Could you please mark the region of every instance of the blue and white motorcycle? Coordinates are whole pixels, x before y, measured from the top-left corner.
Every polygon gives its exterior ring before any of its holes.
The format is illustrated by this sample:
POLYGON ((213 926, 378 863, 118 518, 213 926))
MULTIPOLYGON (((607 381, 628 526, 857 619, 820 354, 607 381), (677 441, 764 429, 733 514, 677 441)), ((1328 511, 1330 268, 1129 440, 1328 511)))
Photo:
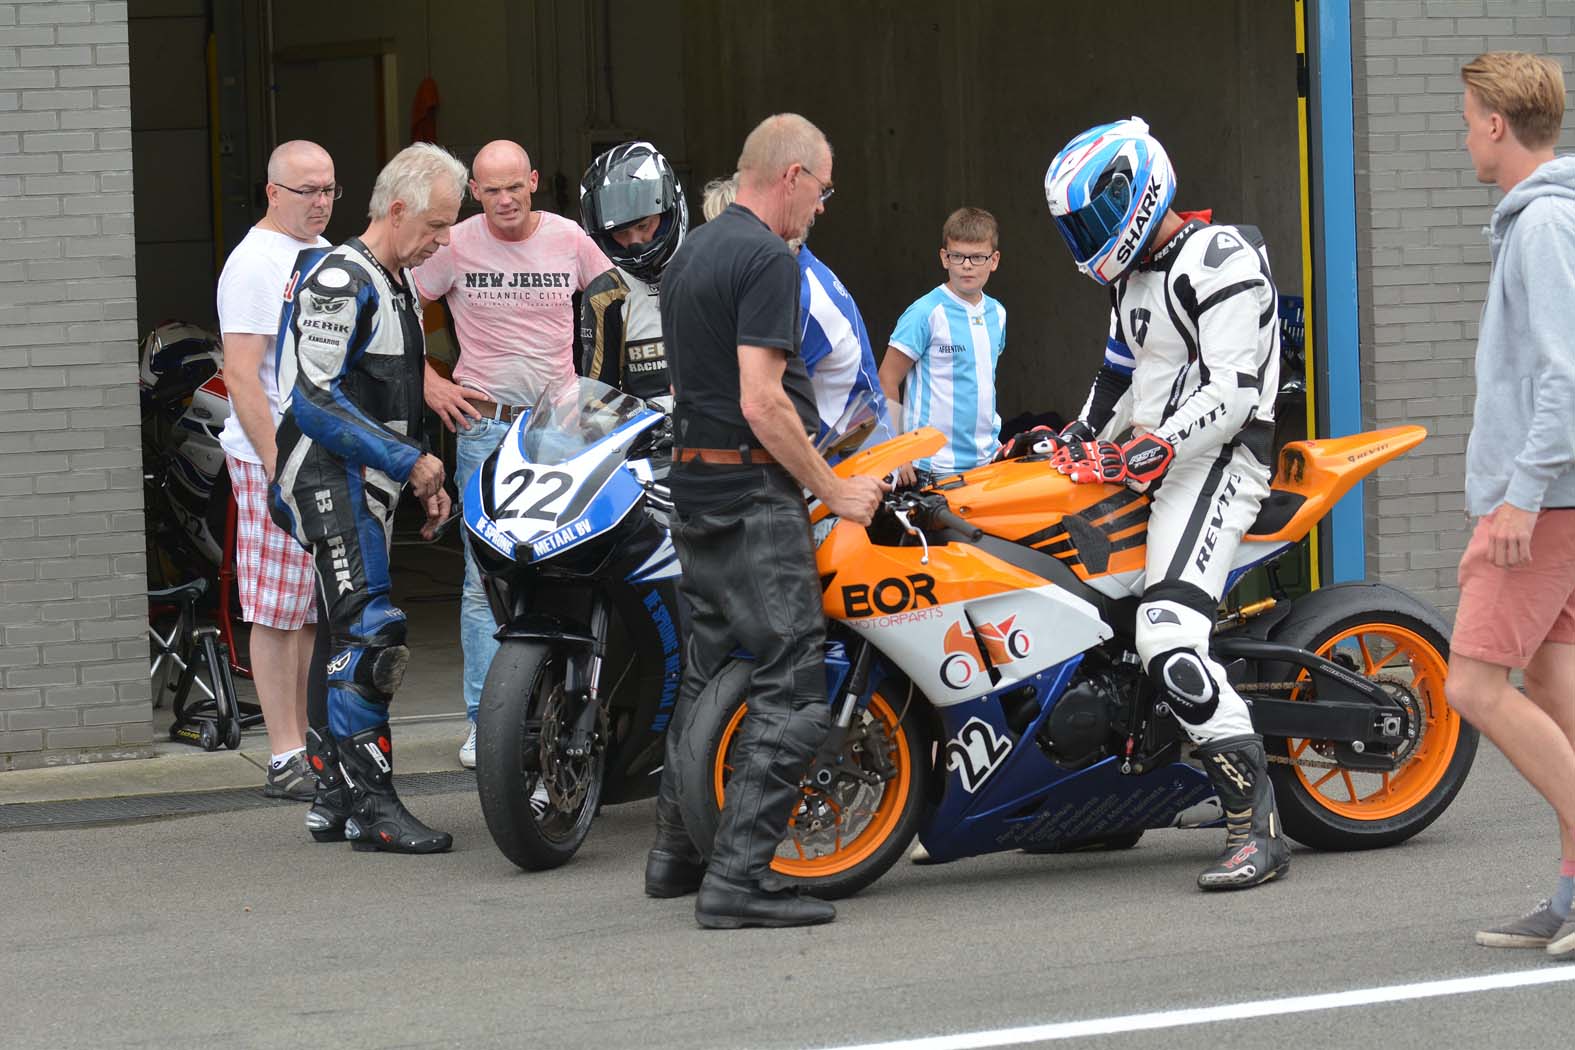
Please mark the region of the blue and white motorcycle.
POLYGON ((503 854, 523 869, 542 870, 565 864, 584 842, 599 806, 654 796, 663 759, 664 735, 681 682, 682 634, 676 584, 680 569, 667 524, 671 505, 664 482, 670 443, 668 417, 640 400, 593 380, 581 378, 549 389, 475 474, 463 494, 464 520, 496 621, 501 645, 486 679, 478 716, 477 776, 480 799, 489 830, 503 854))

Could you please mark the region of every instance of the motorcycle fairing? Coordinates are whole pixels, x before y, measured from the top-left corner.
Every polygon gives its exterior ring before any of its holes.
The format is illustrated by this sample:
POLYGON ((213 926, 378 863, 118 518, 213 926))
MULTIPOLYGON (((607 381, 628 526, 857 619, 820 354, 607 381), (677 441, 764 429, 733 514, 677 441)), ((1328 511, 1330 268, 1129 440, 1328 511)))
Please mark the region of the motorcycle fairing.
POLYGON ((670 533, 664 535, 660 544, 643 562, 627 575, 626 579, 632 583, 647 583, 664 579, 675 579, 681 575, 681 568, 670 533))
MULTIPOLYGON (((1191 816, 1188 812, 1216 795, 1203 772, 1178 761, 1135 776, 1120 772, 1120 759, 1113 756, 1074 773, 1052 763, 1035 738, 1064 691, 1074 680, 1082 658, 1080 654, 1005 689, 966 702, 937 708, 944 730, 937 763, 945 777, 941 797, 919 830, 919 839, 934 859, 941 861, 1023 847, 1048 847, 1144 829, 1175 826, 1191 816), (1041 710, 1020 736, 1009 727, 1000 696, 1026 683, 1036 688, 1041 710), (993 757, 995 761, 981 777, 978 762, 993 757)), ((1201 822, 1218 815, 1210 812, 1201 822)))
MULTIPOLYGON (((832 469, 840 477, 864 476, 882 477, 902 466, 938 451, 946 442, 944 435, 934 427, 923 427, 859 452, 835 464, 832 469)), ((820 500, 811 498, 808 505, 809 518, 813 526, 829 516, 829 510, 820 500)))
POLYGON ((1113 636, 1093 605, 1072 593, 969 544, 953 543, 928 547, 927 562, 922 548, 871 545, 866 531, 849 521, 836 525, 816 552, 823 582, 823 611, 872 640, 938 707, 958 704, 1019 682, 1113 636), (845 566, 841 571, 828 571, 830 565, 845 566))
POLYGON ((645 493, 642 484, 624 467, 625 456, 634 439, 663 418, 652 411, 636 417, 566 461, 546 466, 526 460, 523 441, 524 417, 517 419, 496 453, 496 465, 473 474, 463 500, 464 520, 472 534, 502 555, 513 559, 521 544, 530 550, 533 559, 554 555, 581 545, 619 524, 645 493), (493 507, 508 505, 515 516, 496 519, 485 513, 481 489, 488 477, 492 482, 493 507), (524 485, 511 484, 523 476, 524 485))

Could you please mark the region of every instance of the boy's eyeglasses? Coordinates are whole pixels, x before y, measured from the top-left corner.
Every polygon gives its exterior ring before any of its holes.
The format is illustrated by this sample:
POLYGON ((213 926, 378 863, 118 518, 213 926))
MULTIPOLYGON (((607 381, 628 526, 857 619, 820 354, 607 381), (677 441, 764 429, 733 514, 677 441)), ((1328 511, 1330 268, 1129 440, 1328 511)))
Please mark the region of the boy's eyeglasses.
POLYGON ((817 185, 821 187, 819 194, 819 201, 823 204, 832 197, 835 191, 835 186, 831 183, 822 181, 816 176, 806 167, 800 167, 804 174, 815 181, 817 185))
POLYGON ((968 254, 945 250, 944 255, 949 265, 960 265, 966 262, 976 266, 984 266, 990 261, 995 253, 981 254, 968 254))
POLYGON ((344 191, 342 186, 336 183, 328 186, 310 186, 298 188, 276 183, 280 188, 302 197, 313 198, 325 196, 332 200, 339 200, 342 196, 344 191))

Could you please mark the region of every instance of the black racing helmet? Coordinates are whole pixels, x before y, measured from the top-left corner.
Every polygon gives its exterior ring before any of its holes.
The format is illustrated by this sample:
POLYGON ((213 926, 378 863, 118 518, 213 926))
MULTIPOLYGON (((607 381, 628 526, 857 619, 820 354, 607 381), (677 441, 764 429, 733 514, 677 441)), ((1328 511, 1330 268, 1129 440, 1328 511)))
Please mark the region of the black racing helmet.
POLYGON ((614 264, 647 283, 658 282, 661 272, 679 246, 687 230, 688 212, 682 189, 669 162, 650 142, 636 141, 615 146, 594 159, 580 182, 580 223, 585 230, 614 264), (654 238, 650 243, 624 247, 618 244, 610 234, 657 213, 662 217, 654 238))

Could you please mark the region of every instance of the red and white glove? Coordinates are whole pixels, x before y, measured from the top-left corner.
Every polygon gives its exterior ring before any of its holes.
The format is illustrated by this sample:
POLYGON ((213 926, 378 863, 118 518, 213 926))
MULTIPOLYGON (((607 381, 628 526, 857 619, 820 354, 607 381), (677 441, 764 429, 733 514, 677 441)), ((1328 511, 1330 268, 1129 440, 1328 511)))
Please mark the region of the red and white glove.
POLYGON ((1166 472, 1174 459, 1174 448, 1169 442, 1151 432, 1132 439, 1123 445, 1105 441, 1091 441, 1067 447, 1052 460, 1055 466, 1075 483, 1125 484, 1135 491, 1144 492, 1166 472))
POLYGON ((991 463, 1034 455, 1049 455, 1058 451, 1063 445, 1060 435, 1050 427, 1041 425, 1015 435, 1003 443, 992 456, 991 463))

